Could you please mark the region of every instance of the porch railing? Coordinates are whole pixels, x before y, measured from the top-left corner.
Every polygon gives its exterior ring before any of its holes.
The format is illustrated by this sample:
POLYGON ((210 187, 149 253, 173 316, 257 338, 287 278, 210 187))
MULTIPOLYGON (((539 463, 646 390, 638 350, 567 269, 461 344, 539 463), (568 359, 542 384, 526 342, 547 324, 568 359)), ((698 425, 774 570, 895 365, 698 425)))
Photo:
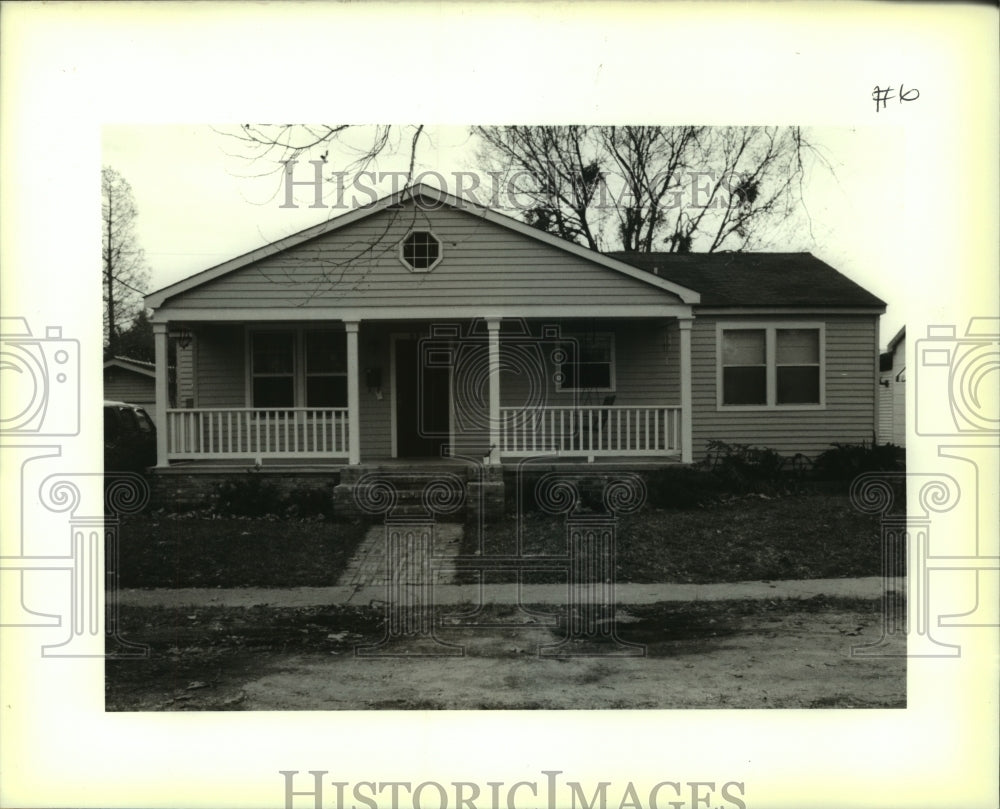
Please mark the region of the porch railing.
POLYGON ((604 456, 681 455, 681 407, 664 405, 642 406, 596 406, 545 406, 527 410, 518 408, 501 408, 500 441, 499 450, 501 457, 522 456, 537 454, 604 456))
POLYGON ((288 458, 303 457, 348 458, 349 421, 347 408, 293 408, 271 409, 237 408, 170 409, 166 411, 167 459, 253 457, 269 458, 282 457, 288 458))

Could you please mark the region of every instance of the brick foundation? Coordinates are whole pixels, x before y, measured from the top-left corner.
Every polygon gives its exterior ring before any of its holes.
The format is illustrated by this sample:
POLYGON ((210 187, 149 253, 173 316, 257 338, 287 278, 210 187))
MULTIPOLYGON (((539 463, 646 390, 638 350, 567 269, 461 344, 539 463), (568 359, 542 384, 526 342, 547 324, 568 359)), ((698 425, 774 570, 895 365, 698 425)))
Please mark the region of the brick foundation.
POLYGON ((168 469, 154 471, 149 479, 151 495, 150 509, 164 508, 170 510, 205 508, 213 505, 218 487, 224 482, 237 480, 253 475, 258 476, 282 495, 289 495, 298 490, 308 489, 326 491, 333 503, 335 490, 340 478, 339 470, 315 472, 293 472, 277 470, 231 470, 223 472, 214 470, 182 471, 168 469))

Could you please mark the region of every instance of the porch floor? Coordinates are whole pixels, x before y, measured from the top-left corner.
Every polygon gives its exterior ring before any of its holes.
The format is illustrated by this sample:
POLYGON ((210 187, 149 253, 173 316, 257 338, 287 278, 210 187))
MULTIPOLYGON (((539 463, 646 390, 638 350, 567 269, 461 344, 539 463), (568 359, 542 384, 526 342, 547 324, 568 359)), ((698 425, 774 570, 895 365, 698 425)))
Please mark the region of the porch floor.
MULTIPOLYGON (((153 467, 152 472, 158 475, 257 471, 264 474, 339 472, 349 467, 344 459, 265 459, 258 468, 252 458, 239 459, 207 459, 172 461, 168 467, 153 467)), ((543 471, 585 471, 590 470, 619 471, 652 470, 680 465, 679 457, 598 456, 591 462, 581 457, 536 456, 502 461, 498 466, 507 470, 522 468, 543 471)), ((367 471, 402 471, 412 469, 466 469, 478 466, 475 462, 456 458, 428 457, 409 458, 376 458, 364 460, 357 466, 367 471)))

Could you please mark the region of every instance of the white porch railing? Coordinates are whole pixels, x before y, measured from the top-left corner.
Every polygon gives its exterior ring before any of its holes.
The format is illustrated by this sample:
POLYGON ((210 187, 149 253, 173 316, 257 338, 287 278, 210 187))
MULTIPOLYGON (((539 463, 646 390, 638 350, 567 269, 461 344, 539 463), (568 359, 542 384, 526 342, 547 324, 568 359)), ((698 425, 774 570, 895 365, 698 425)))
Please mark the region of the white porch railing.
POLYGON ((668 456, 681 454, 681 407, 661 405, 647 406, 595 406, 545 406, 528 410, 517 408, 501 408, 499 454, 503 457, 549 454, 599 456, 642 456, 647 455, 668 456))
POLYGON ((272 409, 234 408, 170 409, 166 411, 167 459, 227 458, 238 457, 285 458, 306 457, 347 458, 350 429, 347 408, 294 408, 272 409))

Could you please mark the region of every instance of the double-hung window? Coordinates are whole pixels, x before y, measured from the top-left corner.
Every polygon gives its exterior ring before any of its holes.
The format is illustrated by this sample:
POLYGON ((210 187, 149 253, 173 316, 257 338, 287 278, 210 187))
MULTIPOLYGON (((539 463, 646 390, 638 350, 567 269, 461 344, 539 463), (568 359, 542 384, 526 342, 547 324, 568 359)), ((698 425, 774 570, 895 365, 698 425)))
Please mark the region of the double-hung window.
POLYGON ((346 337, 344 332, 293 329, 288 330, 264 330, 252 332, 249 339, 250 369, 250 405, 255 408, 292 408, 299 407, 324 408, 347 407, 346 337))
POLYGON ((586 335, 572 336, 562 344, 557 370, 557 389, 564 392, 581 391, 613 391, 615 386, 614 342, 612 333, 591 333, 586 335))
POLYGON ((718 406, 725 407, 769 408, 776 407, 822 407, 824 403, 824 328, 822 324, 781 323, 753 325, 719 323, 717 338, 719 364, 718 371, 718 406))
POLYGON ((347 407, 347 383, 346 338, 343 332, 306 332, 304 337, 305 341, 305 407, 347 407))
POLYGON ((296 336, 295 332, 271 331, 260 331, 251 335, 252 406, 256 408, 290 408, 295 406, 295 370, 296 336))

